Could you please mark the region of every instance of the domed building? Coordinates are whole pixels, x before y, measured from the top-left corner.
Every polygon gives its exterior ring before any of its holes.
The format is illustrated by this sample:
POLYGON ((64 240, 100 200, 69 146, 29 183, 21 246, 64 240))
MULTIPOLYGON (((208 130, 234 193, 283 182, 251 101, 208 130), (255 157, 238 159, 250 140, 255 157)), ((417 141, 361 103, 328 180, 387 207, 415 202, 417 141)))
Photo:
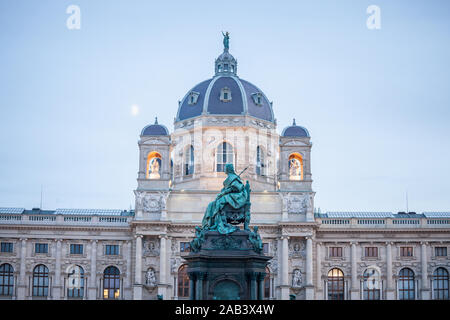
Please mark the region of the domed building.
POLYGON ((214 285, 196 274, 188 274, 184 257, 189 253, 195 226, 200 225, 207 206, 222 188, 225 164, 233 164, 236 172, 251 185, 251 226, 258 226, 264 253, 272 258, 264 274, 259 274, 257 288, 265 299, 380 300, 449 299, 449 284, 450 212, 401 213, 381 212, 321 212, 314 209, 314 195, 311 167, 311 137, 309 131, 295 122, 278 131, 273 104, 259 87, 239 77, 237 60, 229 53, 229 43, 226 37, 223 52, 215 61, 213 77, 193 86, 180 100, 172 132, 156 120, 141 130, 139 142, 139 166, 135 196, 135 210, 40 209, 0 208, 0 299, 151 299, 186 300, 198 281, 203 281, 208 291, 214 285))

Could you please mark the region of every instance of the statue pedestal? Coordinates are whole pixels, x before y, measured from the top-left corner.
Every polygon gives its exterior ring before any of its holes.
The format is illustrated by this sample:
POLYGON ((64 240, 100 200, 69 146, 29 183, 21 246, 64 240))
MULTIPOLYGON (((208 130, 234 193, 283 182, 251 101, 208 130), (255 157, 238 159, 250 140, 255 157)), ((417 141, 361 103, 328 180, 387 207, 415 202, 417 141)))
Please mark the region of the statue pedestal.
POLYGON ((190 278, 191 288, 191 300, 263 300, 264 288, 265 269, 268 263, 271 258, 255 251, 252 244, 249 240, 250 231, 239 230, 227 235, 223 235, 216 231, 209 231, 205 232, 205 239, 199 252, 191 252, 186 258, 188 265, 188 274, 190 278))

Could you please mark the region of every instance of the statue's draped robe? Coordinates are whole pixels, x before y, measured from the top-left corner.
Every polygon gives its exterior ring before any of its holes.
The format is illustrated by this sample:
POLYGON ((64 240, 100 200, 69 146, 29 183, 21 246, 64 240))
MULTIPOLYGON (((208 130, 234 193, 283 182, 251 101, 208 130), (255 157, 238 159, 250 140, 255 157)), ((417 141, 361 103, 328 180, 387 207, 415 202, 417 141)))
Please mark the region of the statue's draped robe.
POLYGON ((221 193, 216 200, 210 203, 207 208, 202 223, 202 227, 209 230, 216 231, 222 234, 228 234, 238 229, 238 228, 227 223, 223 208, 228 204, 235 209, 240 209, 245 205, 248 197, 247 191, 239 176, 234 173, 229 173, 228 177, 223 183, 224 187, 221 191, 221 193))

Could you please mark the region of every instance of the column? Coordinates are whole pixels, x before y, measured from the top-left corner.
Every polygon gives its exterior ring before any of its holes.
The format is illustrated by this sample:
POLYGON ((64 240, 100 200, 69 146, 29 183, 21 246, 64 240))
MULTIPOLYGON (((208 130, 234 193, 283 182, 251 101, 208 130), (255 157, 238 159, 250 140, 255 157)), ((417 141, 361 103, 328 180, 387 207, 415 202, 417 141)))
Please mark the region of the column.
POLYGON ((206 274, 203 272, 197 272, 196 275, 197 280, 196 283, 196 300, 203 300, 203 281, 205 278, 206 274))
POLYGON ((56 257, 55 268, 55 279, 53 289, 53 299, 58 300, 62 299, 61 298, 61 252, 62 240, 57 238, 56 242, 56 246, 55 253, 56 257))
POLYGON ((353 300, 359 300, 360 298, 359 289, 359 285, 357 279, 357 253, 356 243, 352 241, 351 246, 351 280, 350 299, 353 300))
POLYGON ((96 268, 97 258, 97 244, 98 240, 91 240, 91 272, 90 281, 88 289, 88 296, 89 300, 96 300, 97 298, 97 272, 96 268))
POLYGON ((158 288, 158 295, 162 295, 164 300, 165 299, 167 298, 166 292, 167 282, 166 274, 167 272, 166 253, 166 243, 167 235, 161 235, 159 236, 160 240, 160 274, 158 288))
POLYGON ((281 238, 282 244, 280 261, 281 263, 281 283, 280 287, 281 291, 281 300, 289 300, 289 291, 290 287, 289 282, 289 276, 288 271, 289 263, 288 256, 289 258, 288 251, 288 241, 289 237, 287 236, 282 236, 281 238))
POLYGON ((387 241, 386 246, 386 263, 387 267, 386 274, 387 279, 386 292, 386 300, 394 300, 395 298, 395 292, 393 284, 392 263, 392 243, 387 241))
POLYGON ((135 237, 136 241, 135 254, 135 279, 133 287, 134 292, 133 299, 136 300, 142 300, 142 241, 143 235, 136 235, 135 237))
POLYGON ((19 300, 23 300, 25 299, 27 286, 26 279, 26 253, 27 239, 24 238, 19 240, 21 240, 21 250, 20 271, 18 287, 17 295, 17 299, 19 300))
POLYGON ((321 244, 317 242, 316 245, 316 300, 320 300, 321 295, 319 294, 323 291, 322 286, 322 282, 321 263, 321 255, 322 251, 321 244))
POLYGON ((126 267, 127 269, 124 288, 121 290, 124 291, 124 295, 126 300, 131 300, 132 298, 132 269, 131 260, 132 262, 132 242, 131 240, 126 242, 127 246, 126 245, 127 258, 126 267))
POLYGON ((421 289, 421 294, 422 300, 430 300, 430 291, 428 278, 427 257, 427 243, 422 241, 421 246, 421 275, 422 273, 421 282, 422 282, 421 289))
POLYGON ((306 300, 313 300, 314 298, 313 272, 313 257, 312 238, 307 236, 306 241, 306 277, 305 292, 305 296, 306 300))
POLYGON ((251 300, 256 300, 257 298, 257 273, 255 272, 249 272, 247 275, 248 279, 250 283, 250 287, 249 298, 251 300))
POLYGON ((258 300, 264 300, 264 281, 266 274, 267 273, 258 273, 258 300))
POLYGON ((195 300, 195 274, 191 272, 189 274, 188 272, 189 280, 189 296, 190 300, 195 300))

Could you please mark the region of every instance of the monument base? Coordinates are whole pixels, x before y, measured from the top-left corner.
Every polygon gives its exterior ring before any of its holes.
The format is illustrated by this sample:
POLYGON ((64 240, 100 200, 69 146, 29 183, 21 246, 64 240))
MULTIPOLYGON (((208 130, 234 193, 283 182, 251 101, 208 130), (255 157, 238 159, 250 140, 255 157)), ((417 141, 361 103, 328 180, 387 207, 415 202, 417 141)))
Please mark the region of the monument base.
POLYGON ((264 287, 265 269, 271 257, 266 256, 261 253, 257 253, 249 239, 250 231, 239 230, 227 235, 223 235, 216 231, 209 231, 205 232, 205 240, 198 252, 192 252, 186 257, 188 268, 188 273, 190 280, 190 300, 262 300, 264 297, 264 287))

